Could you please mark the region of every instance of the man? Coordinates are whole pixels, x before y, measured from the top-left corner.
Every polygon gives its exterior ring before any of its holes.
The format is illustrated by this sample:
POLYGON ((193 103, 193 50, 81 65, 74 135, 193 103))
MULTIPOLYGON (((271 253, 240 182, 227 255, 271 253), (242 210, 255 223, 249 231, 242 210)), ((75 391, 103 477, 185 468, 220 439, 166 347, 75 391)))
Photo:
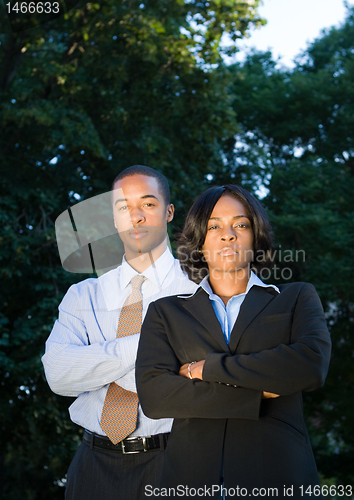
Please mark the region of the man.
POLYGON ((84 438, 68 470, 66 493, 66 500, 136 500, 144 497, 145 486, 157 484, 163 456, 163 452, 172 423, 171 419, 151 420, 144 415, 137 400, 135 382, 135 363, 141 323, 150 302, 161 297, 194 291, 197 287, 183 273, 167 247, 167 223, 173 219, 174 207, 170 202, 167 178, 155 170, 144 166, 133 166, 122 171, 114 180, 112 195, 115 226, 124 244, 125 254, 122 265, 96 279, 88 279, 71 287, 59 307, 59 316, 47 341, 45 354, 42 359, 50 388, 57 394, 78 397, 69 409, 71 420, 84 428, 84 438))

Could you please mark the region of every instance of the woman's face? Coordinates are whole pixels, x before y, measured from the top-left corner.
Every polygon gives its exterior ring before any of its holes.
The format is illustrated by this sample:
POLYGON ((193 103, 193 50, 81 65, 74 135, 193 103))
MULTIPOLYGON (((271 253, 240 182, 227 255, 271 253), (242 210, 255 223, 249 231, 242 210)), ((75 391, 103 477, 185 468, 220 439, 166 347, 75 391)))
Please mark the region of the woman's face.
POLYGON ((254 238, 250 220, 243 204, 235 198, 229 195, 224 195, 219 200, 215 206, 208 222, 207 231, 205 241, 202 247, 202 252, 209 268, 209 273, 212 278, 221 273, 230 273, 237 272, 241 270, 248 271, 249 265, 253 259, 253 244, 254 238))

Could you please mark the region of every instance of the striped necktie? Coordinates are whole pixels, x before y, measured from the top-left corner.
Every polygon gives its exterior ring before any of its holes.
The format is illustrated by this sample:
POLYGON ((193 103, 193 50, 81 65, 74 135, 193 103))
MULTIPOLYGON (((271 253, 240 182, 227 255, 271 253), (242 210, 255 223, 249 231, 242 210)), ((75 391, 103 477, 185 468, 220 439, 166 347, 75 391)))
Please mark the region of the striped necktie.
MULTIPOLYGON (((138 398, 136 393, 123 389, 113 381, 108 388, 104 404, 100 423, 101 427, 112 442, 116 444, 132 433, 135 429, 137 420, 138 398)), ((132 291, 126 300, 121 311, 116 337, 118 338, 140 333, 142 321, 142 312, 143 308, 141 287, 146 277, 138 275, 131 279, 132 291)))

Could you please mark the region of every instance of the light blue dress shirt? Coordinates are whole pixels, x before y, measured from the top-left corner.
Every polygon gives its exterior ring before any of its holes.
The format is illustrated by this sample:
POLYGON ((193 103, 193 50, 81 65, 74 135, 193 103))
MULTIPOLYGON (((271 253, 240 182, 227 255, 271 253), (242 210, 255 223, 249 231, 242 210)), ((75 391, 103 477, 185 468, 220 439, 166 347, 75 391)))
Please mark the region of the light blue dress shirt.
POLYGON ((230 298, 226 306, 220 297, 214 293, 211 287, 207 276, 201 281, 200 285, 206 292, 208 294, 218 320, 219 321, 227 343, 229 343, 231 332, 234 326, 240 311, 240 308, 247 294, 252 287, 252 286, 269 287, 273 287, 279 294, 279 289, 274 285, 270 285, 264 284, 251 270, 250 278, 247 285, 246 292, 241 294, 236 295, 230 298))
MULTIPOLYGON (((124 260, 121 266, 95 279, 88 279, 70 287, 59 307, 59 316, 47 341, 45 353, 42 359, 47 380, 53 392, 65 396, 73 396, 77 398, 69 409, 71 420, 82 427, 98 434, 106 435, 100 426, 100 419, 105 398, 110 382, 114 381, 123 388, 136 392, 135 379, 135 362, 140 334, 116 339, 116 333, 121 309, 132 288, 130 281, 138 273, 124 260)), ((162 256, 141 274, 147 278, 142 285, 143 303, 143 319, 150 303, 162 297, 184 293, 193 293, 199 286, 191 282, 181 270, 179 263, 167 249, 162 256)), ((138 436, 146 436, 171 431, 172 419, 153 420, 146 417, 139 404, 137 428, 131 435, 138 436)))

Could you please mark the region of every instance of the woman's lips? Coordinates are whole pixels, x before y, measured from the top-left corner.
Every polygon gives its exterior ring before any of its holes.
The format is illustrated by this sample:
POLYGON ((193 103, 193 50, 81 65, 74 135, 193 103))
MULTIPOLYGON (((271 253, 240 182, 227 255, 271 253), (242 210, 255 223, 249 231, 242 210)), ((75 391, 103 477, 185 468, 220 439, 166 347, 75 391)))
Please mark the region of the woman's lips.
POLYGON ((238 253, 235 249, 228 247, 224 247, 226 248, 222 248, 219 253, 221 256, 225 256, 234 255, 238 254, 238 253))

